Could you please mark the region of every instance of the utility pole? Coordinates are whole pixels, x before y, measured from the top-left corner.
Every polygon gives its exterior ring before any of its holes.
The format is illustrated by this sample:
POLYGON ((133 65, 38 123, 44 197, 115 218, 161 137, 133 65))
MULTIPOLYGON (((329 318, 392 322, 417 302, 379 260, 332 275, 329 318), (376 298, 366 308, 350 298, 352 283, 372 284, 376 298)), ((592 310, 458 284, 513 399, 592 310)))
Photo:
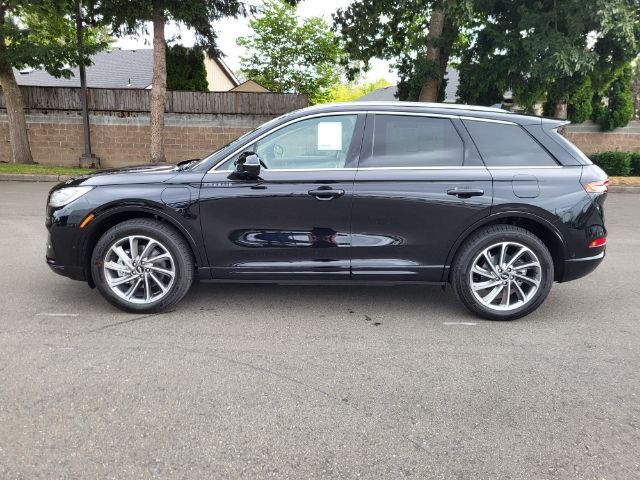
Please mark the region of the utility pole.
POLYGON ((84 60, 84 37, 81 0, 76 0, 76 28, 78 51, 80 60, 79 64, 80 86, 80 95, 82 112, 84 151, 79 160, 79 167, 100 167, 100 159, 93 154, 91 150, 90 130, 89 119, 87 90, 86 75, 84 60))

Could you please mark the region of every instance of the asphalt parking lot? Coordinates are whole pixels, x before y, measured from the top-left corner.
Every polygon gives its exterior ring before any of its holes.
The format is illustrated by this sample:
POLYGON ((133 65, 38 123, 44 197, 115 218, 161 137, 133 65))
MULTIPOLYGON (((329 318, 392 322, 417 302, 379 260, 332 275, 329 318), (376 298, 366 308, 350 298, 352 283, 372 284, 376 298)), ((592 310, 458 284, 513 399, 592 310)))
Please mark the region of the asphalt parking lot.
POLYGON ((54 275, 44 263, 44 201, 51 184, 0 181, 0 479, 65 478, 360 478, 527 479, 631 479, 640 477, 640 194, 610 194, 606 204, 610 243, 605 262, 594 274, 577 282, 555 285, 546 303, 528 318, 506 323, 479 320, 466 312, 451 293, 434 287, 325 287, 196 285, 174 312, 156 315, 133 315, 117 311, 86 285, 54 275))

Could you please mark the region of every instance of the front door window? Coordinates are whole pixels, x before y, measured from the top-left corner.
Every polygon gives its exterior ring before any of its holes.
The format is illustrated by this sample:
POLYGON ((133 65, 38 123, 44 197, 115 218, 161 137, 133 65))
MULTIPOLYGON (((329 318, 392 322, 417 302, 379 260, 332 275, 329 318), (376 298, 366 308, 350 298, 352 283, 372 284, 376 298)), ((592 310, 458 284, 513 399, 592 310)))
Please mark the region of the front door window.
MULTIPOLYGON (((346 166, 357 120, 357 114, 348 114, 310 118, 296 122, 281 128, 267 135, 244 149, 256 152, 262 161, 262 168, 267 170, 332 169, 342 169, 346 166)), ((233 170, 236 155, 222 166, 220 170, 233 170)))

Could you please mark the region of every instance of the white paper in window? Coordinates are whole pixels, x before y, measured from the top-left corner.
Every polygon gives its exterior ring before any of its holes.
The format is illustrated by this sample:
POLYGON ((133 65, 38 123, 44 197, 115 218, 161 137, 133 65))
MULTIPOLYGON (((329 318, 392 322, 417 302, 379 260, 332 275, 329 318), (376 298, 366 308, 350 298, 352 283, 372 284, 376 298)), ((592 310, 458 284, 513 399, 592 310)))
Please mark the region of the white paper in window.
POLYGON ((320 122, 318 125, 318 129, 317 150, 342 150, 342 122, 320 122))

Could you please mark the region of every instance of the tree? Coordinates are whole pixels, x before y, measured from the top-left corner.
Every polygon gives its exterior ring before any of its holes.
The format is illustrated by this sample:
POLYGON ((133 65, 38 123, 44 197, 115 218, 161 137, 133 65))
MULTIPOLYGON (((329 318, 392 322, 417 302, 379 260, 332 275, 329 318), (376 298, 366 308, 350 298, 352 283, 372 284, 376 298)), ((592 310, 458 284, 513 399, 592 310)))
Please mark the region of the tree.
POLYGON ((636 63, 633 72, 632 85, 631 83, 632 91, 632 95, 634 107, 635 116, 637 119, 640 115, 640 65, 636 58, 636 63))
POLYGON ((585 85, 585 79, 589 76, 596 91, 609 81, 621 66, 637 55, 640 33, 637 20, 637 7, 627 0, 523 0, 516 5, 500 0, 480 0, 475 3, 476 20, 471 29, 472 35, 470 47, 463 53, 461 61, 461 86, 458 94, 462 101, 469 102, 491 92, 496 84, 503 90, 512 89, 514 101, 530 110, 537 101, 546 97, 553 105, 553 116, 566 118, 569 100, 585 85))
POLYGON ((21 69, 29 67, 34 68, 44 67, 51 75, 69 77, 72 73, 69 67, 89 63, 89 56, 107 47, 109 42, 100 29, 89 30, 82 54, 78 52, 76 36, 74 13, 76 9, 75 0, 47 0, 24 2, 17 0, 0 0, 0 84, 6 101, 12 157, 14 163, 34 163, 30 148, 24 109, 24 102, 13 72, 13 68, 21 69))
POLYGON ((247 49, 247 54, 241 57, 241 69, 246 77, 257 82, 271 91, 300 93, 307 94, 311 104, 329 101, 330 89, 339 79, 341 70, 338 66, 342 53, 334 35, 325 21, 318 17, 307 18, 303 22, 298 18, 295 7, 279 0, 267 0, 260 16, 249 23, 253 33, 237 40, 237 44, 247 49))
POLYGON ((382 88, 392 86, 384 77, 373 82, 355 83, 357 82, 342 83, 334 85, 331 89, 329 94, 331 102, 346 102, 356 100, 365 95, 375 90, 382 88))
POLYGON ((627 125, 634 115, 634 106, 632 96, 631 84, 633 71, 631 65, 626 64, 619 72, 609 86, 594 97, 593 120, 600 125, 603 130, 608 131, 627 125))
POLYGON ((398 95, 401 100, 436 101, 443 98, 445 83, 444 78, 451 54, 459 35, 460 29, 470 18, 473 2, 469 0, 359 0, 340 10, 334 15, 334 28, 342 37, 346 54, 343 61, 350 79, 369 68, 369 63, 374 57, 390 61, 399 74, 398 95))
POLYGON ((246 6, 242 0, 193 0, 189 1, 167 0, 103 0, 98 9, 104 17, 105 22, 110 24, 117 35, 134 35, 146 31, 146 23, 151 21, 153 32, 153 69, 150 116, 151 142, 150 156, 152 162, 162 162, 166 160, 164 149, 164 113, 166 101, 167 80, 165 26, 168 21, 176 22, 194 30, 197 45, 207 51, 211 56, 220 55, 217 49, 217 35, 212 24, 222 18, 243 16, 256 10, 251 6, 246 6))
POLYGON ((167 90, 197 91, 208 91, 207 73, 204 61, 204 54, 201 48, 189 48, 179 45, 175 45, 167 48, 167 90))

